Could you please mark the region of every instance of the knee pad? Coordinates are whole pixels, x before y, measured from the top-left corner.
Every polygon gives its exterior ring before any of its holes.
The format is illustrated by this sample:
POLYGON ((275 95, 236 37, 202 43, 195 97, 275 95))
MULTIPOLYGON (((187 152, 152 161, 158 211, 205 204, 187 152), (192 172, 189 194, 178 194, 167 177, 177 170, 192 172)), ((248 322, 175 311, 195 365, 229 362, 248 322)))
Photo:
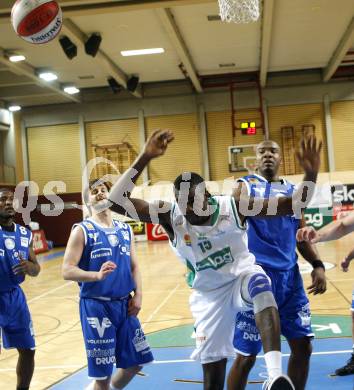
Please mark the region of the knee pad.
POLYGON ((248 284, 248 291, 250 296, 252 300, 259 294, 267 291, 272 292, 271 285, 266 275, 261 273, 256 273, 250 277, 248 284))
POLYGON ((251 276, 248 282, 248 293, 252 300, 254 313, 256 314, 269 307, 273 307, 278 308, 274 298, 272 291, 270 282, 268 278, 265 274, 261 273, 256 273, 251 276))

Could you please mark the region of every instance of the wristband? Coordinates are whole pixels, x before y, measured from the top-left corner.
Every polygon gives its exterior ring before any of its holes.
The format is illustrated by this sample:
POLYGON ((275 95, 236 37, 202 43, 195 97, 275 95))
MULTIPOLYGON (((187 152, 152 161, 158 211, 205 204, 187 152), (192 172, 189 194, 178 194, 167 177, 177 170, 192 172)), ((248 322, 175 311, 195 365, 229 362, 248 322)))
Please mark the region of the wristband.
POLYGON ((314 260, 312 263, 313 269, 321 267, 322 268, 325 270, 325 266, 324 264, 321 260, 317 259, 318 260, 314 260))

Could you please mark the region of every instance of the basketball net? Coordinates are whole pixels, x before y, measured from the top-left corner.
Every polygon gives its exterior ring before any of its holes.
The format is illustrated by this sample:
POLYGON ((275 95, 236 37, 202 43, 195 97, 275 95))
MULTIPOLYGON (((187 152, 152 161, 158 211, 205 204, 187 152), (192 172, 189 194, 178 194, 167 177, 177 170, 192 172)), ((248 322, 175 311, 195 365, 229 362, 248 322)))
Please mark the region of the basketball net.
POLYGON ((220 16, 222 21, 238 23, 245 23, 254 22, 258 20, 260 15, 260 7, 259 0, 218 0, 219 4, 220 12, 220 16))

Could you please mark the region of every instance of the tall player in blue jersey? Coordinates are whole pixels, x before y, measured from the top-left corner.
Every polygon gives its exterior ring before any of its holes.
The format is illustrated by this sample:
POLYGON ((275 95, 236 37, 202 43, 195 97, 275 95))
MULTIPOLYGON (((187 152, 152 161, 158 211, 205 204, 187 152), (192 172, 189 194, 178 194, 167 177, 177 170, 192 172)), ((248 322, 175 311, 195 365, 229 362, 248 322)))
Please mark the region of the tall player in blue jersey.
MULTIPOLYGON (((308 289, 308 293, 321 294, 326 291, 325 269, 319 258, 316 248, 308 242, 296 243, 296 233, 298 228, 305 225, 304 220, 299 220, 292 216, 278 216, 271 219, 248 217, 248 226, 249 250, 255 255, 257 264, 261 265, 271 279, 274 297, 278 305, 282 333, 288 341, 291 351, 288 368, 288 374, 294 384, 296 390, 304 390, 309 370, 309 362, 312 350, 311 341, 313 334, 311 328, 309 302, 305 293, 302 280, 297 263, 296 247, 306 260, 313 266, 312 277, 312 284, 308 289)), ((258 174, 246 176, 238 180, 246 185, 251 196, 265 198, 287 196, 291 196, 294 191, 294 185, 279 177, 278 173, 281 160, 280 149, 277 143, 270 141, 263 141, 257 146, 256 153, 258 174)), ((245 389, 248 375, 256 360, 256 355, 261 351, 261 341, 252 312, 242 312, 237 315, 234 345, 238 353, 229 378, 233 385, 232 389, 239 390, 245 389)))
POLYGON ((16 369, 17 377, 17 390, 28 390, 33 375, 34 369, 35 341, 31 317, 27 304, 25 296, 20 286, 24 280, 26 275, 32 276, 36 276, 40 273, 40 268, 35 255, 32 249, 32 233, 24 227, 14 223, 15 212, 13 204, 14 200, 14 194, 10 189, 2 188, 0 191, 0 326, 2 333, 4 348, 15 348, 20 352, 16 369))
MULTIPOLYGON (((195 173, 189 172, 182 173, 174 181, 174 201, 170 203, 160 200, 150 202, 130 196, 137 179, 152 160, 164 154, 169 144, 175 138, 170 131, 157 130, 150 136, 143 150, 131 167, 120 177, 111 190, 110 199, 114 203, 111 208, 118 213, 127 214, 144 222, 161 223, 169 237, 171 246, 179 258, 194 273, 192 294, 189 301, 191 310, 195 321, 196 347, 191 357, 202 364, 205 390, 223 390, 227 359, 235 356, 233 344, 235 317, 237 312, 253 309, 264 347, 268 377, 263 386, 263 390, 294 390, 291 380, 282 373, 280 345, 280 323, 276 305, 269 280, 261 267, 255 264, 255 256, 249 252, 246 228, 250 205, 255 214, 272 218, 276 215, 290 215, 303 209, 310 199, 320 164, 321 143, 318 144, 316 138, 302 141, 298 157, 305 174, 304 179, 292 196, 268 199, 250 197, 247 193, 246 185, 236 188, 231 196, 211 196, 202 177, 195 173)), ((228 388, 233 389, 232 382, 228 388)))
POLYGON ((144 365, 153 361, 153 357, 137 316, 142 304, 142 282, 135 251, 133 234, 129 225, 113 219, 110 210, 105 207, 108 198, 109 184, 96 181, 91 181, 86 199, 93 216, 73 226, 64 256, 63 271, 64 279, 80 282, 80 317, 87 355, 89 377, 94 380, 91 388, 95 390, 123 389, 144 365), (119 369, 111 379, 114 362, 119 369))

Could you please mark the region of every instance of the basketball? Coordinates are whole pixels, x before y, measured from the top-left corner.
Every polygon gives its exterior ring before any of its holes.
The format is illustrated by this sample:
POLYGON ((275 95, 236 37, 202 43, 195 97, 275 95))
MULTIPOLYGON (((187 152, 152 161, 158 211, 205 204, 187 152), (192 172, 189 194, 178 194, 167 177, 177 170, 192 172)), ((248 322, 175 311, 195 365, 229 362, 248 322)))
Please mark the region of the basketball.
POLYGON ((62 24, 62 13, 59 4, 54 0, 17 0, 12 8, 11 17, 12 24, 15 31, 20 37, 28 42, 35 44, 41 44, 46 43, 54 39, 60 32, 62 24))

